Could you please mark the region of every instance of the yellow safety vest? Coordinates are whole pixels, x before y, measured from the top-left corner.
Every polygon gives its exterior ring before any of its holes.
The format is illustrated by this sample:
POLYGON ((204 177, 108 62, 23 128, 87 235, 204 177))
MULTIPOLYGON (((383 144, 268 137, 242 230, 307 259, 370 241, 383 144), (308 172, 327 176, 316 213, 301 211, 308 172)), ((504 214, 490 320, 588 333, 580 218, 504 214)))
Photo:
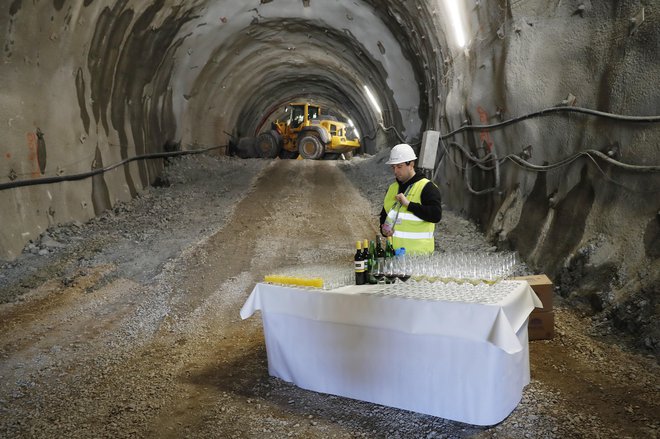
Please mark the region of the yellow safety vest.
MULTIPOLYGON (((385 222, 394 223, 393 244, 394 248, 406 247, 406 253, 432 253, 434 250, 434 239, 433 235, 435 227, 434 223, 428 222, 421 219, 408 210, 406 207, 397 202, 395 197, 398 193, 399 183, 395 181, 389 187, 384 200, 384 209, 388 214, 385 222)), ((421 194, 423 189, 429 180, 424 178, 411 185, 407 191, 406 197, 410 202, 421 203, 421 194)))

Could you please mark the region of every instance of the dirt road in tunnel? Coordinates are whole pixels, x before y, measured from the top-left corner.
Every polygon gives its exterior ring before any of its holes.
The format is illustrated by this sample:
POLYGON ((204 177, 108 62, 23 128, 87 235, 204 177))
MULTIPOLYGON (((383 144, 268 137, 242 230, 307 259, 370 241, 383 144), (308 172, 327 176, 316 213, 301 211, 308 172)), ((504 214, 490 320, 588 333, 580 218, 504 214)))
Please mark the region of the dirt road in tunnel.
MULTIPOLYGON (((316 263, 351 264, 351 244, 357 239, 374 236, 377 229, 367 203, 333 163, 283 161, 272 167, 258 181, 253 191, 238 205, 230 222, 223 229, 193 251, 179 272, 178 281, 187 300, 175 308, 182 317, 193 313, 197 322, 205 322, 204 333, 220 335, 215 339, 203 337, 209 342, 200 342, 199 334, 192 333, 190 338, 175 341, 175 345, 183 346, 192 363, 182 374, 188 378, 179 383, 178 397, 165 406, 151 432, 154 437, 180 437, 180 426, 205 424, 211 412, 228 410, 229 405, 217 402, 218 393, 222 390, 222 397, 229 397, 227 392, 250 396, 250 385, 266 379, 262 334, 257 319, 239 323, 238 313, 246 296, 238 295, 229 300, 224 296, 218 300, 219 307, 211 307, 199 313, 214 295, 227 289, 226 285, 239 278, 254 283, 276 268, 316 263)), ((246 406, 229 408, 227 430, 213 432, 220 437, 251 437, 248 413, 255 411, 247 401, 246 406), (234 409, 240 413, 232 415, 234 409)), ((279 401, 286 406, 288 401, 279 401)))
MULTIPOLYGON (((84 436, 128 437, 133 436, 170 437, 255 437, 250 420, 256 407, 247 402, 227 404, 235 392, 246 395, 253 384, 268 381, 264 362, 263 339, 258 319, 241 321, 238 313, 252 285, 276 267, 323 262, 351 264, 354 240, 375 236, 377 228, 367 202, 333 162, 283 161, 268 167, 241 201, 233 209, 232 217, 221 230, 187 249, 166 268, 157 286, 147 289, 116 274, 105 286, 100 281, 117 268, 111 265, 91 267, 66 280, 53 279, 28 294, 29 299, 4 307, 1 322, 3 358, 8 360, 2 378, 25 384, 14 393, 36 416, 13 421, 20 432, 43 437, 84 436), (42 357, 67 350, 71 356, 52 364, 45 359, 43 367, 50 372, 35 380, 28 379, 30 367, 42 357), (153 320, 155 331, 133 334, 119 344, 107 334, 147 323, 140 320, 153 320), (96 357, 96 352, 103 353, 108 343, 115 349, 105 358, 96 357), (143 308, 148 314, 161 307, 161 314, 146 316, 131 310, 143 308), (215 414, 222 417, 220 424, 205 425, 215 414)), ((288 399, 279 402, 288 409, 288 399)))
MULTIPOLYGON (((338 162, 205 160, 189 158, 172 167, 182 174, 171 186, 143 196, 138 202, 96 222, 92 233, 70 236, 70 247, 49 259, 52 270, 22 261, 11 269, 50 275, 43 283, 21 278, 24 293, 0 307, 0 437, 62 438, 66 437, 241 438, 298 437, 303 438, 540 437, 656 437, 658 429, 658 367, 651 359, 627 352, 616 345, 591 337, 590 321, 558 304, 555 340, 530 343, 532 379, 518 408, 501 425, 485 428, 305 390, 268 376, 260 315, 242 321, 238 312, 256 282, 279 267, 324 263, 351 264, 355 240, 375 236, 378 200, 368 192, 382 196, 385 187, 375 178, 383 164, 357 160, 343 168, 338 162), (129 275, 154 266, 150 252, 158 254, 161 264, 151 277, 129 275), (181 230, 186 227, 200 231, 178 248, 181 230)), ((446 211, 439 228, 442 248, 484 251, 491 245, 466 221, 446 211)))

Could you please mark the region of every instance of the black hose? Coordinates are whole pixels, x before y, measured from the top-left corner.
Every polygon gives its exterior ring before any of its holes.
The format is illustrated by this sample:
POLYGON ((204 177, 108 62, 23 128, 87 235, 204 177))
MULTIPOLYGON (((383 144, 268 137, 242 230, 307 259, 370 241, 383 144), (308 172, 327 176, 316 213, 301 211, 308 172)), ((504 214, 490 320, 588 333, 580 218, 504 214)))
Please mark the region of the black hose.
POLYGON ((225 147, 223 146, 216 146, 203 149, 182 151, 154 153, 136 156, 126 159, 112 165, 87 172, 78 174, 63 176, 39 178, 39 179, 13 181, 8 183, 0 183, 0 190, 36 185, 57 183, 67 181, 75 181, 84 179, 107 172, 118 167, 136 160, 144 160, 170 157, 194 154, 198 154, 225 147))
MULTIPOLYGON (((440 140, 448 138, 463 131, 470 130, 489 130, 505 126, 528 119, 563 112, 573 112, 602 117, 620 121, 640 123, 655 123, 660 122, 660 116, 629 116, 599 111, 581 107, 565 106, 557 106, 530 113, 511 119, 494 124, 484 125, 466 125, 448 133, 440 136, 440 140)), ((386 127, 380 122, 372 135, 366 136, 362 138, 370 139, 374 139, 379 128, 385 132, 394 130, 400 141, 404 142, 405 140, 394 126, 386 127)), ((421 143, 420 141, 410 145, 417 145, 421 143)))
POLYGON ((494 124, 484 125, 466 125, 459 128, 446 134, 441 136, 441 139, 445 139, 466 130, 488 130, 512 124, 526 119, 543 116, 555 113, 564 112, 573 112, 580 113, 602 117, 620 121, 642 123, 655 123, 660 122, 660 116, 628 116, 598 111, 586 108, 569 106, 559 106, 545 109, 494 124))

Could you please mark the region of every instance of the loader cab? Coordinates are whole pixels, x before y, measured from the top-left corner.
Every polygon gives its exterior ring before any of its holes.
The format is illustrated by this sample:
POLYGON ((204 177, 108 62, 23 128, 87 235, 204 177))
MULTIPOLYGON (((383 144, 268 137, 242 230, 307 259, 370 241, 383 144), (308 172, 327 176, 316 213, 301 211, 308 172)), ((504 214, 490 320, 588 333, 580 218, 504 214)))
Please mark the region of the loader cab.
POLYGON ((305 109, 304 105, 291 105, 289 113, 289 119, 288 123, 292 129, 298 128, 304 124, 305 114, 305 109))
POLYGON ((303 126, 310 126, 311 121, 318 120, 320 115, 320 107, 315 106, 304 103, 305 104, 291 104, 287 109, 287 113, 289 114, 288 125, 294 130, 298 131, 303 126))
POLYGON ((308 120, 311 121, 318 120, 320 115, 320 111, 319 107, 310 105, 308 105, 307 113, 308 115, 308 120))

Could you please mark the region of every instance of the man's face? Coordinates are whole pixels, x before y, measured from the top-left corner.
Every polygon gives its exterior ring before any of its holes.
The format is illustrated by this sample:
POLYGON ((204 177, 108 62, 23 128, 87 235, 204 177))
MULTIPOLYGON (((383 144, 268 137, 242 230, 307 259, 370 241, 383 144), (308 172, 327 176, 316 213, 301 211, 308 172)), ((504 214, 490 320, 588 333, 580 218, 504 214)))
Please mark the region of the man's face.
POLYGON ((410 179, 414 174, 414 162, 406 162, 399 164, 391 165, 394 173, 395 177, 399 182, 404 183, 410 179))

